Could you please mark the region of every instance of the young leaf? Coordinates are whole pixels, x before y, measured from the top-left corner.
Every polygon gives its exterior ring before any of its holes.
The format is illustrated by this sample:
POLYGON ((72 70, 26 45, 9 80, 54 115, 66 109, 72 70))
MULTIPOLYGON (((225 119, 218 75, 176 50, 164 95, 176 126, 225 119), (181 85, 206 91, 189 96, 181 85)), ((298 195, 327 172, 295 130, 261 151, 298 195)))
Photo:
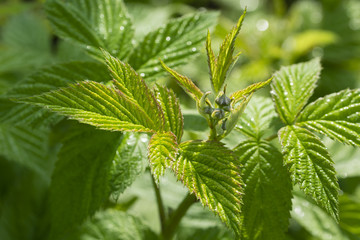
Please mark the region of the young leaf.
POLYGON ((145 171, 146 164, 144 160, 148 161, 147 160, 147 146, 149 140, 147 134, 129 133, 124 133, 121 138, 121 143, 116 152, 115 158, 112 163, 111 173, 110 188, 112 198, 117 201, 120 194, 135 181, 136 177, 137 177, 145 171))
POLYGON ((216 59, 214 71, 211 71, 211 81, 213 89, 217 94, 221 90, 225 82, 225 79, 229 69, 239 55, 233 57, 235 46, 235 41, 237 36, 239 32, 246 13, 246 9, 239 19, 236 25, 226 37, 220 47, 219 54, 216 59))
POLYGON ((166 66, 164 62, 160 61, 162 67, 174 77, 179 85, 186 91, 186 93, 196 101, 199 101, 203 95, 202 91, 193 83, 193 81, 186 77, 181 75, 167 66, 166 66))
POLYGON ((244 89, 242 89, 231 94, 230 97, 232 100, 233 98, 232 104, 234 105, 241 100, 244 95, 248 95, 252 93, 269 84, 273 78, 271 78, 265 81, 256 83, 249 86, 244 89))
POLYGON ((255 240, 260 239, 285 239, 285 233, 288 227, 288 220, 290 216, 292 194, 291 193, 292 187, 290 177, 286 169, 283 165, 282 158, 282 154, 272 145, 265 141, 248 140, 239 144, 234 150, 235 154, 239 156, 239 158, 243 165, 242 172, 242 176, 245 184, 242 211, 242 224, 241 228, 243 239, 255 240))
POLYGON ((181 111, 180 104, 175 94, 172 90, 165 87, 158 86, 156 90, 156 97, 163 111, 164 116, 165 120, 165 131, 171 131, 176 137, 178 143, 180 143, 182 137, 183 131, 184 120, 181 111))
POLYGON ((188 141, 179 145, 180 149, 177 160, 172 166, 178 178, 187 186, 191 193, 194 193, 203 205, 207 205, 210 209, 220 217, 220 219, 238 235, 240 234, 240 208, 242 189, 242 181, 240 175, 240 163, 235 155, 220 142, 212 141, 188 141))
POLYGON ((216 23, 217 13, 213 12, 199 12, 201 13, 192 14, 173 20, 164 26, 148 34, 144 38, 133 51, 129 58, 129 64, 144 77, 146 81, 153 81, 158 76, 162 74, 159 59, 162 59, 169 67, 173 67, 187 63, 188 58, 198 53, 198 48, 205 39, 206 30, 216 23))
MULTIPOLYGON (((44 68, 31 75, 23 81, 18 84, 6 93, 6 98, 21 98, 41 94, 62 87, 66 87, 68 84, 89 79, 98 82, 110 80, 111 78, 105 65, 94 62, 71 62, 69 63, 59 64, 44 68)), ((20 125, 25 124, 33 126, 37 128, 47 126, 52 123, 56 123, 63 118, 57 114, 56 114, 38 106, 29 106, 28 104, 18 103, 14 103, 7 100, 12 106, 4 111, 1 112, 0 119, 1 122, 20 125)))
POLYGON ((70 39, 80 44, 93 54, 102 57, 99 48, 105 49, 121 59, 127 56, 132 46, 131 40, 133 36, 133 31, 131 23, 122 0, 74 0, 65 2, 60 0, 51 0, 46 2, 45 6, 48 17, 53 27, 58 35, 66 39, 70 39))
POLYGON ((159 177, 164 175, 166 168, 170 167, 175 160, 178 150, 178 146, 177 142, 176 137, 172 132, 166 132, 164 133, 156 133, 151 137, 148 148, 148 158, 150 162, 151 171, 157 183, 159 182, 159 177))
POLYGON ((316 58, 311 61, 281 68, 278 72, 277 71, 271 84, 272 92, 271 90, 272 97, 275 103, 277 111, 282 121, 287 124, 291 124, 294 123, 298 115, 305 105, 312 94, 321 71, 320 60, 316 58))
POLYGON ((276 117, 275 109, 274 108, 273 103, 270 98, 260 97, 253 97, 251 102, 248 105, 243 113, 237 126, 237 129, 241 131, 244 134, 255 139, 259 139, 264 136, 269 129, 273 118, 276 117))
POLYGON ((42 106, 75 120, 92 125, 104 130, 121 131, 153 132, 162 128, 162 126, 156 125, 156 119, 154 119, 140 106, 121 92, 115 89, 109 88, 99 83, 90 81, 84 81, 79 83, 70 85, 65 88, 32 97, 20 99, 21 102, 42 106))
POLYGON ((307 130, 296 126, 287 126, 279 130, 279 136, 281 143, 285 162, 289 169, 291 174, 292 181, 299 184, 300 188, 308 195, 310 196, 335 219, 338 220, 338 192, 339 188, 335 174, 334 165, 324 145, 319 138, 307 130))
POLYGON ((310 104, 303 110, 298 119, 298 125, 305 126, 320 133, 324 134, 335 140, 337 140, 343 143, 360 146, 360 103, 360 90, 349 90, 347 89, 321 98, 310 104))
POLYGON ((109 189, 109 175, 111 164, 118 146, 121 134, 116 132, 101 131, 85 125, 76 124, 70 127, 67 135, 62 141, 63 145, 58 155, 58 160, 52 176, 52 182, 50 188, 50 217, 51 226, 49 239, 66 239, 66 234, 70 233, 84 220, 95 212, 108 197, 109 189))

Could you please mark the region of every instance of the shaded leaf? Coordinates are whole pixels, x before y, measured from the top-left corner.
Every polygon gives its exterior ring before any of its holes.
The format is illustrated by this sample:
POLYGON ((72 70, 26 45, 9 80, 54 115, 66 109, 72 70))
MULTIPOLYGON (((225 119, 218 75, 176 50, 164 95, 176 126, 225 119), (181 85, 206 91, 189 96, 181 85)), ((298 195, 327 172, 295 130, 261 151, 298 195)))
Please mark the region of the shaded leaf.
POLYGON ((292 195, 291 192, 292 187, 290 177, 285 167, 283 166, 282 155, 274 146, 265 141, 248 140, 241 143, 234 149, 236 155, 238 155, 241 162, 243 164, 242 173, 243 180, 245 184, 242 211, 242 225, 241 229, 243 238, 252 240, 261 239, 285 239, 285 233, 288 228, 288 219, 290 218, 291 202, 292 195))
POLYGON ((345 195, 340 196, 339 200, 340 200, 339 208, 340 212, 340 226, 347 231, 357 236, 360 236, 360 202, 356 199, 355 199, 348 195, 344 194, 345 195))
POLYGON ((179 145, 180 149, 177 160, 172 166, 177 176, 187 187, 191 192, 195 194, 202 204, 208 206, 210 210, 217 214, 223 222, 237 234, 240 234, 240 208, 242 188, 242 181, 240 175, 240 164, 233 152, 226 148, 222 143, 213 141, 188 141, 179 145))
POLYGON ((338 194, 339 186, 336 179, 334 165, 323 143, 313 134, 305 129, 295 126, 287 126, 279 130, 279 135, 285 162, 289 169, 291 174, 292 181, 299 184, 300 187, 306 194, 310 196, 336 220, 338 220, 338 194))

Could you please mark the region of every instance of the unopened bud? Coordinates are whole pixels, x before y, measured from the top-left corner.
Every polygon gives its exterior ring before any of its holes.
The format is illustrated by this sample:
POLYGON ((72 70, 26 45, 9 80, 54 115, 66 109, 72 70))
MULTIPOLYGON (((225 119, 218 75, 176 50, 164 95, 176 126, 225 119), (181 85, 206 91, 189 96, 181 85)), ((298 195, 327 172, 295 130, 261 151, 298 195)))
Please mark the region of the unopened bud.
POLYGON ((225 117, 225 113, 223 109, 215 108, 211 115, 211 117, 217 120, 223 119, 225 117))
POLYGON ((215 100, 216 103, 221 107, 225 107, 230 105, 231 101, 232 100, 228 97, 226 95, 223 91, 221 91, 218 96, 215 100))

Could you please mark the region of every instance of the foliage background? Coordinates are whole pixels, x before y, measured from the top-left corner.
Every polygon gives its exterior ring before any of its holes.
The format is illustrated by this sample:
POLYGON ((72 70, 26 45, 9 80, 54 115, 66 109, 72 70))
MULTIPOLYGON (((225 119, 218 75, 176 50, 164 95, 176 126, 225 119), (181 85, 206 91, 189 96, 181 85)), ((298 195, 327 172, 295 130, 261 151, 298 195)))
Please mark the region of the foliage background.
MULTIPOLYGON (((360 87, 360 2, 356 0, 289 1, 281 0, 201 0, 167 1, 163 0, 135 1, 125 1, 134 22, 135 36, 138 41, 148 32, 158 27, 168 20, 202 8, 220 11, 217 26, 212 30, 213 46, 219 44, 241 13, 246 4, 249 11, 236 44, 237 50, 243 52, 230 77, 229 91, 242 88, 252 83, 265 80, 281 66, 304 61, 316 57, 321 57, 323 71, 314 95, 314 99, 342 89, 360 87)), ((66 134, 72 129, 74 123, 62 123, 54 125, 50 134, 46 130, 11 125, 11 119, 4 119, 5 114, 12 106, 1 96, 0 99, 0 239, 46 239, 48 222, 45 204, 50 190, 49 186, 57 154, 66 134)), ((53 34, 45 15, 42 1, 9 1, 0 1, 0 93, 5 94, 15 85, 43 67, 72 60, 86 60, 95 61, 82 50, 71 43, 60 39, 53 34)), ((340 198, 340 225, 338 225, 320 209, 300 195, 293 200, 293 209, 287 239, 360 239, 360 150, 325 139, 326 144, 336 164, 340 186, 342 190, 340 198)), ((149 239, 159 229, 156 203, 149 175, 145 163, 140 166, 139 172, 145 172, 117 199, 116 192, 108 201, 103 210, 97 213, 94 219, 87 221, 81 228, 80 234, 82 239, 94 239, 102 233, 111 239, 141 239, 145 236, 149 239), (139 221, 145 224, 145 229, 139 229, 139 221), (125 222, 129 228, 122 227, 125 222), (117 238, 121 234, 126 237, 117 238)), ((193 206, 182 222, 176 239, 232 239, 232 235, 217 218, 197 204, 193 206)), ((198 138, 206 138, 206 123, 193 115, 194 105, 177 85, 166 77, 162 77, 157 81, 171 87, 176 93, 185 111, 185 139, 198 138)), ((205 50, 201 48, 201 54, 179 70, 194 80, 203 89, 210 89, 208 78, 205 50)), ((175 208, 186 191, 175 179, 172 174, 167 174, 160 180, 164 201, 168 208, 175 208)), ((126 136, 130 139, 124 148, 137 159, 144 153, 148 139, 144 136, 126 136)), ((233 147, 239 140, 241 135, 231 135, 226 142, 233 147)), ((264 89, 259 93, 267 97, 269 89, 264 89)))

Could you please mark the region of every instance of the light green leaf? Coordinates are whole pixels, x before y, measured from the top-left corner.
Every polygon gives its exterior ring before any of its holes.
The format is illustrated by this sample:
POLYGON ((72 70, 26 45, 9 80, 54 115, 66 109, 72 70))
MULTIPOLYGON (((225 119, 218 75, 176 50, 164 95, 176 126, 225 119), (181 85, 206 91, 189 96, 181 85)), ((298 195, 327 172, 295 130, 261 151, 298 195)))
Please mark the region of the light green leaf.
POLYGON ((202 91, 193 83, 193 81, 185 76, 181 75, 172 69, 167 66, 166 66, 164 62, 160 61, 162 67, 174 77, 179 85, 183 88, 186 93, 196 101, 199 101, 203 95, 202 91))
MULTIPOLYGON (((71 83, 90 79, 97 82, 105 81, 109 81, 111 78, 105 65, 103 64, 91 62, 72 62, 68 63, 60 64, 44 68, 37 72, 31 75, 23 81, 18 84, 6 94, 6 98, 21 98, 41 94, 62 87, 64 87, 71 83)), ((10 107, 1 112, 0 118, 0 122, 20 125, 25 124, 33 126, 37 128, 47 126, 52 123, 56 123, 63 118, 57 114, 56 114, 38 106, 29 106, 28 104, 18 103, 14 103, 7 100, 10 107)))
POLYGON ((271 85, 272 90, 271 93, 276 106, 277 111, 282 121, 287 124, 291 124, 295 122, 298 115, 305 105, 312 94, 320 75, 321 67, 319 58, 316 58, 308 62, 293 65, 281 68, 275 75, 271 85))
POLYGON ((220 47, 220 50, 216 60, 215 60, 212 52, 210 52, 211 44, 208 39, 207 47, 208 55, 208 59, 210 66, 210 73, 212 86, 215 93, 218 93, 222 88, 224 84, 227 73, 231 66, 236 60, 240 54, 237 54, 234 58, 233 55, 235 48, 235 42, 236 38, 239 33, 243 21, 246 13, 246 9, 239 19, 237 23, 233 28, 230 33, 226 36, 220 47), (212 64, 211 61, 214 61, 212 64))
POLYGON ((291 213, 292 218, 296 220, 299 224, 315 237, 322 240, 332 239, 341 240, 350 240, 341 230, 338 224, 324 211, 315 204, 307 200, 302 194, 294 193, 293 204, 293 210, 291 213))
POLYGON ((160 176, 164 175, 166 168, 170 167, 173 162, 174 162, 178 152, 178 146, 177 142, 176 137, 172 132, 166 132, 164 133, 156 133, 151 137, 148 148, 148 157, 150 164, 151 171, 153 175, 156 182, 158 183, 160 176))
POLYGON ((144 81, 132 68, 128 63, 124 63, 113 57, 106 52, 103 52, 108 66, 114 78, 113 85, 131 100, 135 102, 138 106, 146 112, 155 124, 160 130, 165 124, 164 116, 160 106, 152 91, 148 87, 144 81))
POLYGON ((220 217, 220 219, 238 235, 240 234, 240 208, 242 189, 243 184, 240 175, 240 163, 234 154, 220 142, 212 141, 188 141, 179 145, 180 149, 177 160, 172 166, 179 180, 183 182, 191 192, 195 194, 202 204, 207 206, 216 214, 220 217))
POLYGON ((360 236, 360 204, 359 200, 354 198, 349 195, 343 194, 345 195, 340 196, 339 200, 340 200, 339 208, 340 212, 340 224, 341 228, 342 228, 353 234, 357 236, 360 236))
POLYGON ((287 126, 279 130, 279 137, 281 142, 285 163, 288 167, 290 171, 293 183, 298 183, 300 187, 306 194, 310 196, 336 220, 338 220, 338 194, 339 186, 336 179, 334 165, 326 148, 319 138, 307 130, 296 126, 287 126))
POLYGON ((41 95, 20 99, 20 101, 36 105, 43 106, 68 117, 79 121, 83 123, 89 124, 105 130, 120 131, 128 131, 153 132, 162 128, 162 126, 157 125, 154 119, 143 109, 135 102, 116 89, 109 88, 99 83, 90 81, 84 81, 79 83, 70 85, 68 87, 46 93, 41 95))
POLYGON ((234 105, 238 102, 244 98, 242 97, 250 94, 258 90, 267 85, 271 82, 273 78, 271 78, 267 80, 262 82, 255 83, 245 88, 235 92, 230 95, 230 98, 233 99, 232 104, 234 105))
POLYGON ((241 143, 234 149, 236 155, 238 155, 241 162, 243 164, 242 173, 243 180, 245 184, 242 211, 242 225, 241 229, 243 238, 251 240, 262 239, 266 240, 271 239, 276 239, 278 240, 285 239, 285 233, 288 228, 288 220, 290 216, 292 194, 291 193, 292 185, 287 169, 283 166, 282 155, 274 146, 265 141, 248 140, 241 143))
POLYGON ((165 120, 165 131, 171 131, 176 137, 178 143, 180 143, 182 137, 183 131, 184 120, 181 111, 180 104, 175 94, 172 90, 165 87, 159 86, 158 86, 155 93, 158 101, 163 111, 164 116, 165 120))
POLYGON ((84 47, 92 54, 98 57, 102 57, 99 48, 103 48, 112 54, 122 59, 128 55, 132 47, 131 40, 133 36, 133 31, 131 23, 122 0, 74 0, 65 2, 60 0, 49 0, 45 5, 47 14, 50 21, 57 34, 65 39, 69 39, 78 43, 84 47))
POLYGON ((116 152, 115 157, 112 163, 111 173, 110 188, 112 198, 116 201, 118 200, 120 194, 135 181, 136 178, 145 171, 146 164, 147 158, 147 147, 149 140, 148 136, 146 134, 130 133, 124 133, 121 138, 121 143, 116 152))
POLYGON ((347 144, 360 146, 360 90, 351 90, 347 89, 342 91, 325 96, 308 105, 301 113, 297 121, 300 126, 305 126, 313 130, 326 135, 331 138, 347 144))
POLYGON ((173 20, 164 26, 146 35, 144 39, 139 43, 130 56, 128 61, 131 66, 144 77, 146 81, 152 81, 164 73, 161 70, 159 59, 162 59, 169 67, 173 67, 187 63, 188 58, 198 53, 198 49, 205 39, 206 29, 207 29, 216 24, 217 13, 213 12, 199 12, 201 13, 192 14, 173 20))
POLYGON ((110 169, 117 147, 118 147, 121 134, 116 132, 101 131, 85 125, 76 124, 68 127, 68 132, 62 141, 63 145, 58 155, 58 160, 52 176, 52 182, 50 188, 50 205, 49 216, 51 225, 49 239, 66 239, 67 234, 71 234, 75 228, 84 220, 91 215, 107 200, 109 192, 109 185, 110 169))
POLYGON ((267 133, 271 127, 272 120, 276 117, 276 115, 272 100, 270 98, 260 97, 253 97, 251 102, 249 103, 244 112, 241 116, 240 120, 236 128, 244 134, 250 137, 255 139, 259 139, 263 137, 267 133))
POLYGON ((158 238, 155 233, 151 231, 151 229, 142 223, 140 219, 123 212, 112 209, 108 209, 97 213, 92 219, 85 222, 81 228, 80 232, 81 232, 80 240, 96 240, 100 239, 113 240, 139 240, 143 239, 150 240, 157 240, 158 238))

